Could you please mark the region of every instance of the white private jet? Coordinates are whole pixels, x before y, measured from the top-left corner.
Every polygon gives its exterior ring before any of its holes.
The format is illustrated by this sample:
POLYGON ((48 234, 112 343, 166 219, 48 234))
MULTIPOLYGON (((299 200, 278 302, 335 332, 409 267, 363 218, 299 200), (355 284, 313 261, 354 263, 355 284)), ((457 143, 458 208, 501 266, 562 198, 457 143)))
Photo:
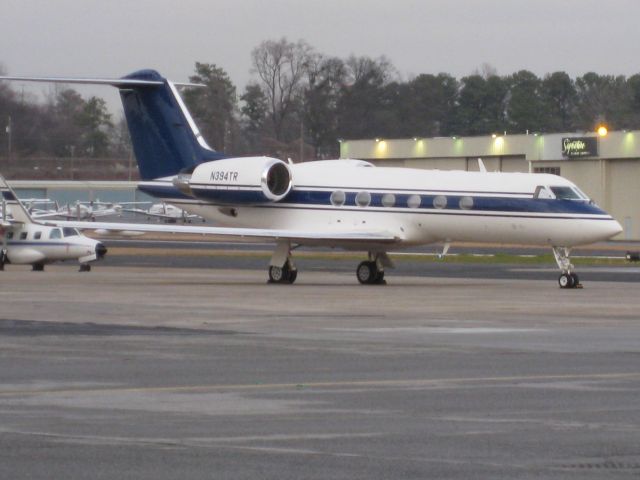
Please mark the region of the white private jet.
POLYGON ((46 264, 58 261, 75 260, 80 261, 80 271, 91 271, 90 262, 103 258, 107 251, 104 245, 98 241, 84 236, 75 228, 68 226, 48 226, 33 219, 4 179, 0 175, 0 195, 2 202, 1 206, 0 233, 2 240, 2 245, 0 249, 0 270, 4 269, 5 263, 18 264, 30 264, 34 271, 43 271, 46 264))
MULTIPOLYGON (((138 187, 143 191, 227 228, 154 225, 136 226, 135 230, 204 233, 244 238, 272 240, 276 245, 269 267, 270 282, 293 283, 298 275, 290 252, 298 245, 327 246, 368 252, 368 259, 359 264, 356 271, 358 282, 365 284, 384 283, 384 268, 393 266, 387 252, 415 245, 445 242, 445 250, 455 241, 546 245, 552 248, 561 273, 558 282, 562 288, 574 288, 580 283, 568 256, 572 247, 608 239, 622 232, 620 224, 595 204, 571 182, 555 175, 519 173, 448 171, 378 167, 359 160, 335 160, 293 164, 266 157, 229 158, 208 146, 182 100, 175 85, 153 70, 142 70, 118 79, 0 77, 9 80, 96 84, 112 85, 119 89, 142 181, 138 187)), ((92 224, 96 228, 134 230, 130 224, 92 224)), ((57 222, 61 225, 83 228, 80 222, 57 222)))

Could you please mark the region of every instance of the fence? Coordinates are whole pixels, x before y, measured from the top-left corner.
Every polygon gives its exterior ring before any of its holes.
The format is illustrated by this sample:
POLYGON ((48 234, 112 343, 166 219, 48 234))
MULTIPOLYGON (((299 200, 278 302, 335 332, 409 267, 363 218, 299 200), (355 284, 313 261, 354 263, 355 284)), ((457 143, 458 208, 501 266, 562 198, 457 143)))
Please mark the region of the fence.
POLYGON ((107 158, 73 157, 64 158, 50 157, 5 157, 0 157, 0 172, 5 178, 13 180, 139 180, 137 165, 133 159, 123 158, 107 158))

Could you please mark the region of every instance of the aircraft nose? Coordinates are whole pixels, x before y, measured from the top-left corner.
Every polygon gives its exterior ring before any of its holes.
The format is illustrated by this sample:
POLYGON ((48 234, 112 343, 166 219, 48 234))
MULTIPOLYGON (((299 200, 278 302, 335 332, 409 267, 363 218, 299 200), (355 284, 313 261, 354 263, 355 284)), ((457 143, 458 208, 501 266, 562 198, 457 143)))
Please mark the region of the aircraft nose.
POLYGON ((99 259, 103 258, 106 254, 107 253, 107 249, 104 244, 100 243, 98 243, 95 248, 95 252, 98 259, 99 259))
POLYGON ((609 238, 611 238, 623 232, 623 228, 619 222, 615 220, 613 220, 608 224, 609 230, 609 238))

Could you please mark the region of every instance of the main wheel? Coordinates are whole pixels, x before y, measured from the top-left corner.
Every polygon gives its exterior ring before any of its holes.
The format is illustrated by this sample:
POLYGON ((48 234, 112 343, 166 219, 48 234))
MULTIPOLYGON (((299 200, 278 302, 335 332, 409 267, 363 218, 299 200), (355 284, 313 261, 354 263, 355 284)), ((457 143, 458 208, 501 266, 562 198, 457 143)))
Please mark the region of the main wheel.
POLYGON ((33 264, 32 267, 32 271, 44 271, 44 264, 33 264))
POLYGON ((269 267, 269 283, 283 283, 285 278, 288 278, 288 268, 286 265, 282 267, 272 266, 269 267))
POLYGON ((356 272, 357 277, 358 281, 362 284, 371 284, 375 282, 377 271, 375 263, 376 262, 364 261, 358 265, 356 272))
POLYGON ((86 263, 82 264, 80 264, 79 272, 87 272, 91 271, 91 265, 86 263))
POLYGON ((288 283, 291 284, 292 284, 296 281, 297 277, 297 270, 290 270, 289 273, 288 283))
POLYGON ((576 276, 574 280, 574 274, 564 273, 559 276, 558 281, 560 288, 572 288, 576 285, 575 280, 578 277, 576 276))
POLYGON ((282 267, 270 266, 269 269, 269 283, 286 283, 293 284, 297 277, 297 270, 291 270, 288 263, 282 267))

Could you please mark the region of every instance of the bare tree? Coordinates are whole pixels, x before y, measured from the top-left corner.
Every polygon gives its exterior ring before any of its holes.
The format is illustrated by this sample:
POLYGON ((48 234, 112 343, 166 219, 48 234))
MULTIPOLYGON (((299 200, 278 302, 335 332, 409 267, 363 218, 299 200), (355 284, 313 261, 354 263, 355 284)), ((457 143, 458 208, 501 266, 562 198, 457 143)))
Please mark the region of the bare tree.
POLYGON ((285 37, 277 41, 271 40, 264 41, 252 51, 252 57, 253 71, 258 75, 260 83, 268 103, 268 115, 272 124, 274 136, 279 141, 285 140, 285 128, 287 120, 296 111, 296 107, 301 95, 304 76, 308 59, 312 49, 307 43, 301 40, 296 43, 289 42, 285 37))

